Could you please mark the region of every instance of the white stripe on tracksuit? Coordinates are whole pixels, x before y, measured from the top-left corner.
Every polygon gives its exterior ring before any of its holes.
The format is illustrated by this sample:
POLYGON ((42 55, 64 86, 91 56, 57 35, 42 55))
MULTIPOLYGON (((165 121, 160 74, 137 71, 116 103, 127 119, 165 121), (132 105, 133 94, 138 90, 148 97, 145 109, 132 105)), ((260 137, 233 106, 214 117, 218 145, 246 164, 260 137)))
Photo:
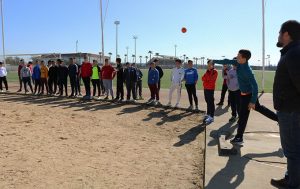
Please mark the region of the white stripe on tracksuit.
POLYGON ((182 81, 184 77, 184 69, 182 68, 174 68, 172 69, 171 80, 172 83, 169 92, 169 101, 171 104, 172 100, 172 95, 175 90, 177 90, 177 99, 176 104, 179 104, 181 96, 182 81))

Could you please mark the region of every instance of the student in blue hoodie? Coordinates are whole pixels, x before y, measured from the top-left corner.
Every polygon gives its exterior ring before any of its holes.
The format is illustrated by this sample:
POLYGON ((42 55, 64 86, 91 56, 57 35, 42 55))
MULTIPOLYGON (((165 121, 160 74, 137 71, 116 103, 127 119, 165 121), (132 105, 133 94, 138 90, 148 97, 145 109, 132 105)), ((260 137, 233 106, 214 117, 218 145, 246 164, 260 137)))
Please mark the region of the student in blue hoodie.
POLYGON ((240 95, 240 110, 239 115, 237 135, 231 141, 231 143, 236 144, 243 144, 243 135, 245 131, 251 109, 255 110, 259 112, 269 118, 277 122, 278 122, 278 118, 276 114, 267 108, 261 105, 258 100, 258 86, 251 68, 250 67, 248 61, 251 57, 251 51, 243 49, 238 52, 237 60, 227 60, 229 59, 221 60, 214 60, 214 63, 219 64, 230 64, 238 66, 236 71, 237 73, 239 87, 241 92, 240 95))
POLYGON ((198 80, 198 74, 196 69, 194 68, 193 67, 193 61, 189 60, 188 63, 188 69, 185 70, 184 79, 186 81, 185 84, 186 89, 188 94, 190 106, 188 108, 189 110, 193 110, 193 97, 194 99, 195 105, 195 109, 198 110, 198 100, 196 92, 196 87, 198 80))
POLYGON ((35 65, 33 69, 32 78, 34 81, 35 86, 34 89, 34 94, 40 94, 41 90, 41 72, 39 62, 37 59, 35 62, 35 65), (38 91, 37 93, 37 89, 38 87, 38 91))
POLYGON ((150 63, 150 68, 148 74, 148 85, 151 93, 151 97, 148 102, 148 104, 150 104, 157 105, 159 101, 159 92, 158 88, 159 78, 159 72, 155 67, 155 63, 153 62, 150 63), (156 102, 155 100, 156 98, 156 102))

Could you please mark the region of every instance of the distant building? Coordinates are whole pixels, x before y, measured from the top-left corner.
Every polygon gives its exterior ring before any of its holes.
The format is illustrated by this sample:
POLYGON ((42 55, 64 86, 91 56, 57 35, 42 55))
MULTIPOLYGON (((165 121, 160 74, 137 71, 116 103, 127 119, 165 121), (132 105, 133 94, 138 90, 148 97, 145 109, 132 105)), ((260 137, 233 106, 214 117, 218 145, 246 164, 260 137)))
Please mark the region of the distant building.
MULTIPOLYGON (((36 56, 32 57, 34 61, 34 59, 45 60, 43 61, 47 62, 50 60, 63 59, 67 64, 69 60, 69 58, 74 58, 76 63, 80 64, 84 61, 84 57, 87 56, 89 62, 92 62, 93 60, 97 60, 98 62, 102 64, 102 59, 100 56, 99 54, 85 53, 65 53, 63 54, 45 54, 38 56, 36 56), (101 59, 100 61, 100 57, 101 59)), ((105 59, 110 59, 110 57, 109 56, 105 56, 105 59)))

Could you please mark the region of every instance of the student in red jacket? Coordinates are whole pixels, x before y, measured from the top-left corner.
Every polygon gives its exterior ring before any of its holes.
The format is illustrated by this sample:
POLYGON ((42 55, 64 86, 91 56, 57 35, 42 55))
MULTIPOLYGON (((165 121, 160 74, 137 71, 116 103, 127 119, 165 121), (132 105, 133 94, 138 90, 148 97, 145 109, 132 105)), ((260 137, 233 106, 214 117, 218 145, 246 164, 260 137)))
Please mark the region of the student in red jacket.
POLYGON ((103 67, 102 68, 102 77, 105 90, 106 94, 105 100, 107 100, 109 95, 109 92, 112 97, 113 100, 114 98, 113 89, 112 87, 113 83, 113 79, 115 75, 115 70, 111 65, 108 60, 109 59, 105 59, 105 63, 103 67))
POLYGON ((207 124, 213 123, 214 119, 215 106, 214 101, 214 93, 216 82, 218 75, 218 73, 214 66, 213 62, 210 59, 207 63, 207 70, 205 74, 204 74, 202 78, 204 91, 205 100, 207 104, 207 115, 205 118, 204 122, 207 124))
POLYGON ((84 83, 85 88, 86 92, 86 95, 82 98, 87 99, 91 99, 91 90, 90 85, 92 73, 92 65, 88 60, 87 56, 84 57, 84 62, 82 63, 81 70, 81 77, 84 83))

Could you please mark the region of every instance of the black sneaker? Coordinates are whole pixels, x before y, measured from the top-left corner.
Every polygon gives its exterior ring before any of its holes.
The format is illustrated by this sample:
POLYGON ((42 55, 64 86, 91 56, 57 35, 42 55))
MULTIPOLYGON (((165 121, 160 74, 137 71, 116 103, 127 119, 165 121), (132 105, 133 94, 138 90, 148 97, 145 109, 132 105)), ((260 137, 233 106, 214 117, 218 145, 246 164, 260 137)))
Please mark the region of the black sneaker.
POLYGON ((243 144, 243 138, 239 137, 236 137, 230 141, 232 144, 236 144, 239 145, 243 144))
POLYGON ((229 120, 229 122, 235 122, 236 120, 236 116, 232 116, 229 120))
POLYGON ((270 184, 276 187, 280 187, 285 188, 287 187, 288 179, 285 177, 281 179, 273 179, 275 178, 271 179, 270 183, 272 183, 270 184))
POLYGON ((223 102, 220 102, 215 105, 222 106, 223 104, 223 102))

